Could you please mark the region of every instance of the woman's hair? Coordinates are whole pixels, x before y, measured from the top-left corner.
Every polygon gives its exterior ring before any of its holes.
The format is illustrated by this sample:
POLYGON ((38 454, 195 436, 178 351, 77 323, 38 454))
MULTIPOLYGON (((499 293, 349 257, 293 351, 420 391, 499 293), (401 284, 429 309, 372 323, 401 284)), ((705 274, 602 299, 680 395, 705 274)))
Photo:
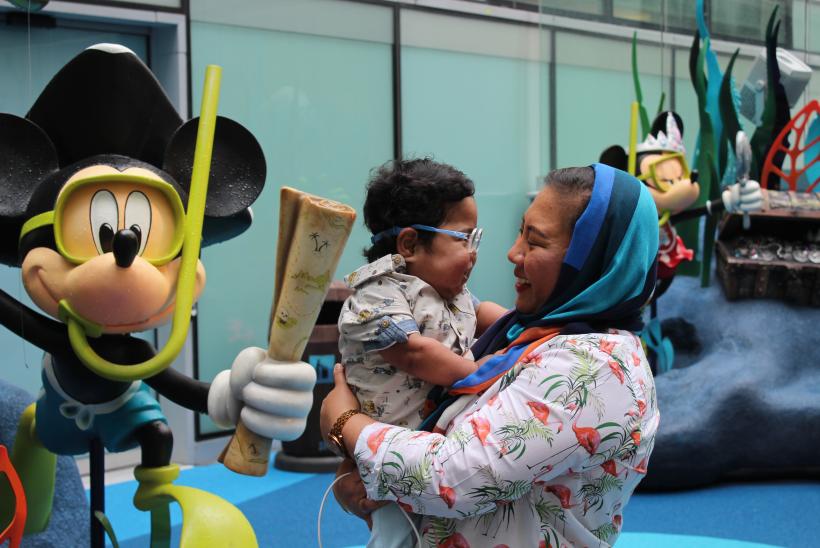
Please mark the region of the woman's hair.
MULTIPOLYGON (((436 162, 429 158, 391 161, 375 169, 367 185, 364 207, 364 223, 373 235, 394 227, 406 227, 416 223, 436 227, 444 221, 451 206, 463 199, 474 195, 474 184, 464 173, 447 164, 436 162)), ((363 253, 369 263, 396 250, 396 235, 385 235, 363 253)), ((424 245, 428 245, 435 232, 418 231, 418 239, 424 245)))
POLYGON ((549 187, 558 192, 568 207, 564 217, 569 224, 569 230, 571 234, 576 223, 586 208, 595 183, 595 170, 591 167, 572 167, 556 169, 548 173, 544 180, 545 188, 549 187))

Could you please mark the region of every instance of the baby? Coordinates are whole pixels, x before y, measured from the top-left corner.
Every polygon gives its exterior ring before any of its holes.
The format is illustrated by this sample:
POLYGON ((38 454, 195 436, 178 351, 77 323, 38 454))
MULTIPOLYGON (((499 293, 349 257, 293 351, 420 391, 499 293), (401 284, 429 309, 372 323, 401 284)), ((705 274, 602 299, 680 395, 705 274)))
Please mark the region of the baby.
MULTIPOLYGON (((364 209, 364 222, 373 234, 371 247, 364 252, 369 263, 347 276, 346 281, 355 292, 345 301, 339 320, 340 350, 347 380, 360 402, 362 411, 378 421, 416 429, 431 410, 425 408, 426 396, 434 386, 449 386, 477 370, 470 350, 476 331, 488 326, 504 312, 500 306, 489 302, 479 303, 465 287, 474 264, 482 232, 477 226, 477 212, 472 181, 454 167, 427 159, 389 162, 377 170, 368 183, 364 209)), ((403 546, 397 527, 409 532, 408 523, 394 504, 374 512, 370 546, 403 546)), ((408 535, 406 542, 413 546, 416 540, 408 535)))

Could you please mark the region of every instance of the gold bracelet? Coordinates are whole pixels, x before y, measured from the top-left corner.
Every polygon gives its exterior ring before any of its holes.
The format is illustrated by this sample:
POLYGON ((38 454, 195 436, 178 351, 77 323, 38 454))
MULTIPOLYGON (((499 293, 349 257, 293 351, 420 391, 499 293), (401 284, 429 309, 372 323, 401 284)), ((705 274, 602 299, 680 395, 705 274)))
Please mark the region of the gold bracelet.
POLYGON ((334 423, 327 437, 331 444, 331 450, 336 449, 335 453, 339 456, 351 458, 346 448, 342 434, 342 430, 347 421, 354 415, 361 413, 361 411, 357 409, 350 409, 341 414, 334 423))

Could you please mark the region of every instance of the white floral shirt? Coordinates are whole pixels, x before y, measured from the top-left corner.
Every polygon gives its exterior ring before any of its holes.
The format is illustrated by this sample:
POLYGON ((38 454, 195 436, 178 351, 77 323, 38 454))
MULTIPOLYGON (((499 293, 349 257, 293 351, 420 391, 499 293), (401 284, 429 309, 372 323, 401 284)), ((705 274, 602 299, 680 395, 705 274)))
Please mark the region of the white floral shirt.
POLYGON ((354 292, 343 305, 338 324, 340 336, 339 347, 348 382, 361 404, 362 410, 376 420, 411 428, 419 427, 423 418, 426 398, 433 385, 411 376, 386 362, 378 352, 398 343, 407 342, 409 333, 417 333, 435 339, 457 354, 472 360, 472 355, 469 349, 473 342, 476 325, 474 300, 466 288, 450 302, 446 301, 429 285, 419 278, 405 274, 406 266, 401 255, 388 255, 360 268, 344 279, 354 292))
POLYGON ((396 500, 406 511, 425 515, 420 530, 426 546, 483 547, 611 546, 620 534, 624 506, 645 473, 659 421, 653 378, 639 340, 627 331, 612 331, 606 334, 559 335, 539 346, 454 418, 445 435, 409 430, 376 422, 364 429, 358 439, 354 454, 370 499, 396 500))

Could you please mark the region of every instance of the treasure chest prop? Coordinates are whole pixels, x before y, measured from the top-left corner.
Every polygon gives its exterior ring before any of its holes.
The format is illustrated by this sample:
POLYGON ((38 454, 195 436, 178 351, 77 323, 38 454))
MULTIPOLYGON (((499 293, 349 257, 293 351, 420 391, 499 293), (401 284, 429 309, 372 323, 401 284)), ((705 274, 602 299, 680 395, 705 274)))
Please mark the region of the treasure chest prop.
POLYGON ((728 300, 747 298, 771 298, 785 300, 796 304, 820 307, 820 193, 763 190, 763 209, 759 212, 750 214, 750 225, 748 230, 743 229, 742 215, 727 215, 720 224, 716 246, 718 278, 728 300))

